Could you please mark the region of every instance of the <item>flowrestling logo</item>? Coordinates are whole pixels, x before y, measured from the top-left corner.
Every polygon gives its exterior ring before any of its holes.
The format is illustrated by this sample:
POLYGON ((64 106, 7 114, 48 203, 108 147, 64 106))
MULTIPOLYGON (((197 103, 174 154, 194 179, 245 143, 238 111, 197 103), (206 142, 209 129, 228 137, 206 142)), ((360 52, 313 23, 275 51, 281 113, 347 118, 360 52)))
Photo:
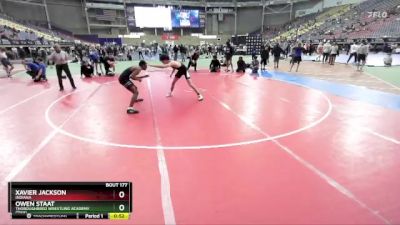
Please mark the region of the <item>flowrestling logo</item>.
POLYGON ((388 16, 388 12, 384 11, 380 12, 382 11, 374 11, 370 12, 366 12, 368 13, 368 18, 387 18, 388 16))

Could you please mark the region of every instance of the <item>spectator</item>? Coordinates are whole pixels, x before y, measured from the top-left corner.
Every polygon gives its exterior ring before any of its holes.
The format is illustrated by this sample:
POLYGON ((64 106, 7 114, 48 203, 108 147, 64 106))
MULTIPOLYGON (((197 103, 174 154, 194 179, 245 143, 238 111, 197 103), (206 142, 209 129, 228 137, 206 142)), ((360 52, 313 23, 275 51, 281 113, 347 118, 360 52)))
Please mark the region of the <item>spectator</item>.
POLYGON ((269 46, 265 46, 262 50, 260 54, 261 56, 261 66, 262 68, 260 69, 265 70, 265 68, 269 60, 269 46))
POLYGON ((391 65, 392 67, 392 59, 393 61, 391 53, 387 53, 387 54, 384 58, 384 66, 390 67, 391 65))
POLYGON ((185 62, 186 54, 186 47, 181 44, 179 49, 181 57, 181 61, 184 62, 185 62))
POLYGON ((192 66, 194 67, 194 71, 197 71, 197 60, 199 59, 200 53, 198 48, 196 48, 192 55, 189 59, 189 63, 188 64, 187 69, 189 72, 189 68, 192 66))
POLYGON ((257 56, 254 56, 253 61, 252 59, 252 64, 251 66, 253 75, 254 74, 258 74, 259 66, 260 63, 258 59, 257 60, 257 56))
POLYGON ((295 64, 297 63, 296 73, 298 70, 300 63, 302 60, 302 52, 305 51, 305 48, 303 48, 301 43, 298 43, 298 46, 293 48, 293 52, 292 57, 290 71, 289 71, 290 73, 294 65, 295 64))
POLYGON ((173 48, 174 56, 174 61, 177 61, 179 48, 178 48, 176 44, 173 48))
POLYGON ((323 53, 323 44, 324 43, 320 42, 317 48, 317 56, 315 61, 317 62, 321 61, 321 57, 323 53))
POLYGON ((111 54, 110 54, 104 58, 104 62, 105 74, 107 76, 114 76, 115 74, 115 59, 113 55, 111 54), (111 67, 113 70, 113 72, 110 71, 111 67))
POLYGON ((357 42, 354 42, 350 47, 350 55, 348 59, 346 64, 348 64, 352 57, 354 57, 354 63, 358 62, 357 61, 357 53, 359 46, 357 42))
POLYGON ((329 56, 331 52, 331 47, 332 47, 330 43, 330 41, 327 41, 323 46, 323 58, 322 63, 326 63, 328 60, 329 56))
POLYGON ((210 72, 220 72, 221 66, 221 65, 218 59, 217 60, 217 55, 214 55, 212 60, 211 61, 209 68, 210 68, 210 72))
POLYGON ((3 66, 3 67, 7 74, 7 77, 11 77, 11 72, 14 68, 14 67, 9 60, 6 53, 6 49, 4 48, 0 48, 0 61, 3 66))
POLYGON ((331 52, 329 58, 329 63, 330 65, 334 65, 336 58, 336 57, 338 54, 339 49, 337 44, 335 43, 334 42, 331 48, 331 52))
POLYGON ((239 57, 238 61, 237 62, 237 68, 236 72, 242 72, 244 73, 246 68, 246 64, 244 60, 243 61, 243 57, 239 57))
POLYGON ((280 46, 279 47, 279 43, 276 43, 276 44, 272 50, 273 51, 271 51, 274 56, 274 68, 279 68, 279 62, 281 53, 283 53, 284 52, 280 46))
POLYGON ((85 78, 90 78, 92 77, 94 73, 94 69, 93 67, 88 61, 84 60, 82 63, 81 68, 81 78, 83 74, 83 76, 87 77, 85 78))
POLYGON ((225 55, 226 63, 225 61, 226 65, 226 72, 227 72, 231 71, 229 70, 229 66, 231 66, 232 72, 234 72, 233 66, 232 59, 234 52, 234 50, 229 41, 227 42, 226 43, 225 55))
POLYGON ((363 40, 360 46, 357 51, 358 62, 357 65, 357 71, 364 71, 362 70, 365 64, 366 64, 366 60, 369 52, 369 47, 366 42, 367 41, 363 40))

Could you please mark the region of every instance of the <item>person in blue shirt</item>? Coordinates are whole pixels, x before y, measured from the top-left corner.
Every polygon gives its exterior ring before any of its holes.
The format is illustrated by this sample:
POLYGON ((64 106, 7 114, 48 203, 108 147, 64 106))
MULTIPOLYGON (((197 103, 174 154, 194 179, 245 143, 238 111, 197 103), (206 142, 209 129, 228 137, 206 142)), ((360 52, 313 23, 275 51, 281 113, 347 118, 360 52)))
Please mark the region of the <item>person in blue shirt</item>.
POLYGON ((39 57, 37 57, 35 63, 38 65, 39 69, 37 76, 34 81, 36 82, 41 80, 43 81, 47 81, 46 72, 46 67, 45 60, 43 58, 39 57))
POLYGON ((35 79, 38 74, 39 70, 40 70, 39 66, 35 63, 33 62, 29 62, 29 61, 25 59, 23 62, 23 64, 26 70, 26 73, 32 77, 32 79, 35 79))
POLYGON ((44 63, 42 58, 38 57, 35 62, 29 62, 28 60, 24 60, 23 63, 27 72, 27 74, 31 76, 34 81, 34 82, 38 82, 42 80, 45 81, 47 81, 46 74, 46 66, 44 63))
POLYGON ((300 63, 302 60, 302 53, 306 50, 302 47, 302 43, 298 43, 298 46, 293 48, 293 53, 291 63, 291 67, 289 72, 291 72, 293 67, 296 62, 297 64, 296 73, 298 70, 300 63))
POLYGON ((100 62, 100 57, 99 53, 96 48, 95 50, 94 48, 92 49, 91 50, 89 54, 90 61, 91 61, 96 73, 97 73, 97 75, 101 76, 102 72, 103 74, 102 68, 100 62), (100 72, 99 69, 99 65, 100 67, 100 72))

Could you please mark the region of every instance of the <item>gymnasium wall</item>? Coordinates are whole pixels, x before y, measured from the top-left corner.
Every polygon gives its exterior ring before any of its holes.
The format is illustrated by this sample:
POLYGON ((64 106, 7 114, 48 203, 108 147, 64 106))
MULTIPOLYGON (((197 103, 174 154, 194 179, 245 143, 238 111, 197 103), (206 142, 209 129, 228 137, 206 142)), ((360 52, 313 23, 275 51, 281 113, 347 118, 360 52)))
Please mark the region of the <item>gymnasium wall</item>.
POLYGON ((58 27, 68 30, 74 33, 82 34, 83 33, 87 33, 87 27, 86 18, 84 13, 82 4, 81 0, 47 0, 49 15, 51 22, 58 27))
MULTIPOLYGON (((264 26, 277 25, 285 24, 286 23, 290 21, 290 13, 280 13, 278 14, 268 14, 264 15, 264 26)), ((294 19, 294 16, 293 17, 294 19)))
POLYGON ((206 20, 206 25, 205 29, 207 29, 207 34, 232 34, 234 33, 235 19, 233 14, 224 14, 223 17, 222 21, 219 20, 218 15, 219 14, 208 14, 206 20))
POLYGON ((262 7, 248 7, 244 8, 238 8, 237 34, 244 34, 253 32, 256 30, 260 29, 261 25, 262 11, 262 7))
MULTIPOLYGON (((47 0, 48 10, 51 23, 55 25, 60 28, 70 31, 74 33, 87 33, 87 29, 86 20, 83 10, 81 0, 47 0)), ((41 6, 20 3, 16 2, 6 1, 2 1, 2 7, 4 12, 9 15, 20 20, 23 20, 35 22, 42 22, 47 23, 45 8, 41 6)))
POLYGON ((17 19, 35 22, 40 22, 47 21, 44 7, 35 5, 31 5, 23 4, 16 2, 7 1, 3 1, 1 2, 3 10, 6 14, 11 16, 17 19))
MULTIPOLYGON (((87 34, 88 30, 82 0, 47 0, 49 15, 52 24, 62 29, 70 31, 76 34, 87 34)), ((8 14, 16 18, 24 20, 42 21, 46 21, 46 16, 44 7, 19 3, 10 1, 5 1, 1 0, 3 10, 8 14)), ((245 34, 260 30, 261 26, 262 11, 262 7, 238 7, 237 30, 237 34, 245 34)), ((207 34, 222 35, 232 35, 235 31, 235 18, 233 14, 224 14, 221 21, 217 14, 208 14, 206 20, 206 25, 205 29, 207 34)), ((310 12, 318 11, 322 9, 342 4, 358 3, 363 0, 311 0, 293 4, 292 18, 294 19, 297 11, 310 12)), ((290 12, 285 13, 264 14, 264 26, 277 25, 285 24, 290 21, 290 12)), ((92 27, 92 33, 111 35, 125 34, 127 29, 123 28, 92 27)), ((184 35, 189 35, 192 33, 202 33, 203 29, 184 29, 184 35)), ((154 29, 138 29, 136 32, 143 32, 150 35, 154 35, 154 29)), ((270 5, 271 11, 279 11, 286 5, 270 5)), ((180 35, 181 35, 180 29, 175 29, 171 32, 180 35)), ((158 29, 157 34, 159 35, 165 32, 163 29, 158 29)), ((285 10, 291 9, 288 6, 285 10)))
POLYGON ((351 4, 356 4, 364 1, 366 0, 323 0, 323 6, 324 8, 328 8, 336 6, 351 4))
POLYGON ((319 0, 312 0, 314 1, 310 1, 299 3, 294 5, 293 9, 294 17, 298 17, 303 16, 310 14, 319 12, 323 11, 323 1, 319 0))

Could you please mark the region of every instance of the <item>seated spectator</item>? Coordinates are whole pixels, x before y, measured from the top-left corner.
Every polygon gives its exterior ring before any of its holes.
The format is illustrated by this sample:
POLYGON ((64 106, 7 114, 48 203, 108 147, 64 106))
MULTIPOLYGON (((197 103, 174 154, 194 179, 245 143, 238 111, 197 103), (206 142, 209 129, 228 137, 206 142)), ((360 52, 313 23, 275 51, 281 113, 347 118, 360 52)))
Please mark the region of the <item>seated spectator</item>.
POLYGON ((93 66, 85 60, 82 62, 81 69, 81 78, 83 74, 86 78, 91 78, 93 76, 94 70, 93 66))
POLYGON ((253 74, 257 74, 259 69, 259 64, 260 64, 258 59, 257 56, 254 56, 253 60, 252 61, 252 66, 251 64, 252 72, 253 74))
POLYGON ((384 65, 390 67, 392 64, 392 59, 393 61, 391 53, 388 53, 384 58, 384 65))
POLYGON ((239 57, 239 60, 237 62, 237 68, 236 72, 242 72, 244 73, 246 68, 246 64, 244 60, 243 61, 243 57, 239 57))
POLYGON ((214 54, 212 61, 211 59, 210 68, 210 72, 220 72, 221 66, 221 64, 217 58, 216 54, 215 56, 214 54))

